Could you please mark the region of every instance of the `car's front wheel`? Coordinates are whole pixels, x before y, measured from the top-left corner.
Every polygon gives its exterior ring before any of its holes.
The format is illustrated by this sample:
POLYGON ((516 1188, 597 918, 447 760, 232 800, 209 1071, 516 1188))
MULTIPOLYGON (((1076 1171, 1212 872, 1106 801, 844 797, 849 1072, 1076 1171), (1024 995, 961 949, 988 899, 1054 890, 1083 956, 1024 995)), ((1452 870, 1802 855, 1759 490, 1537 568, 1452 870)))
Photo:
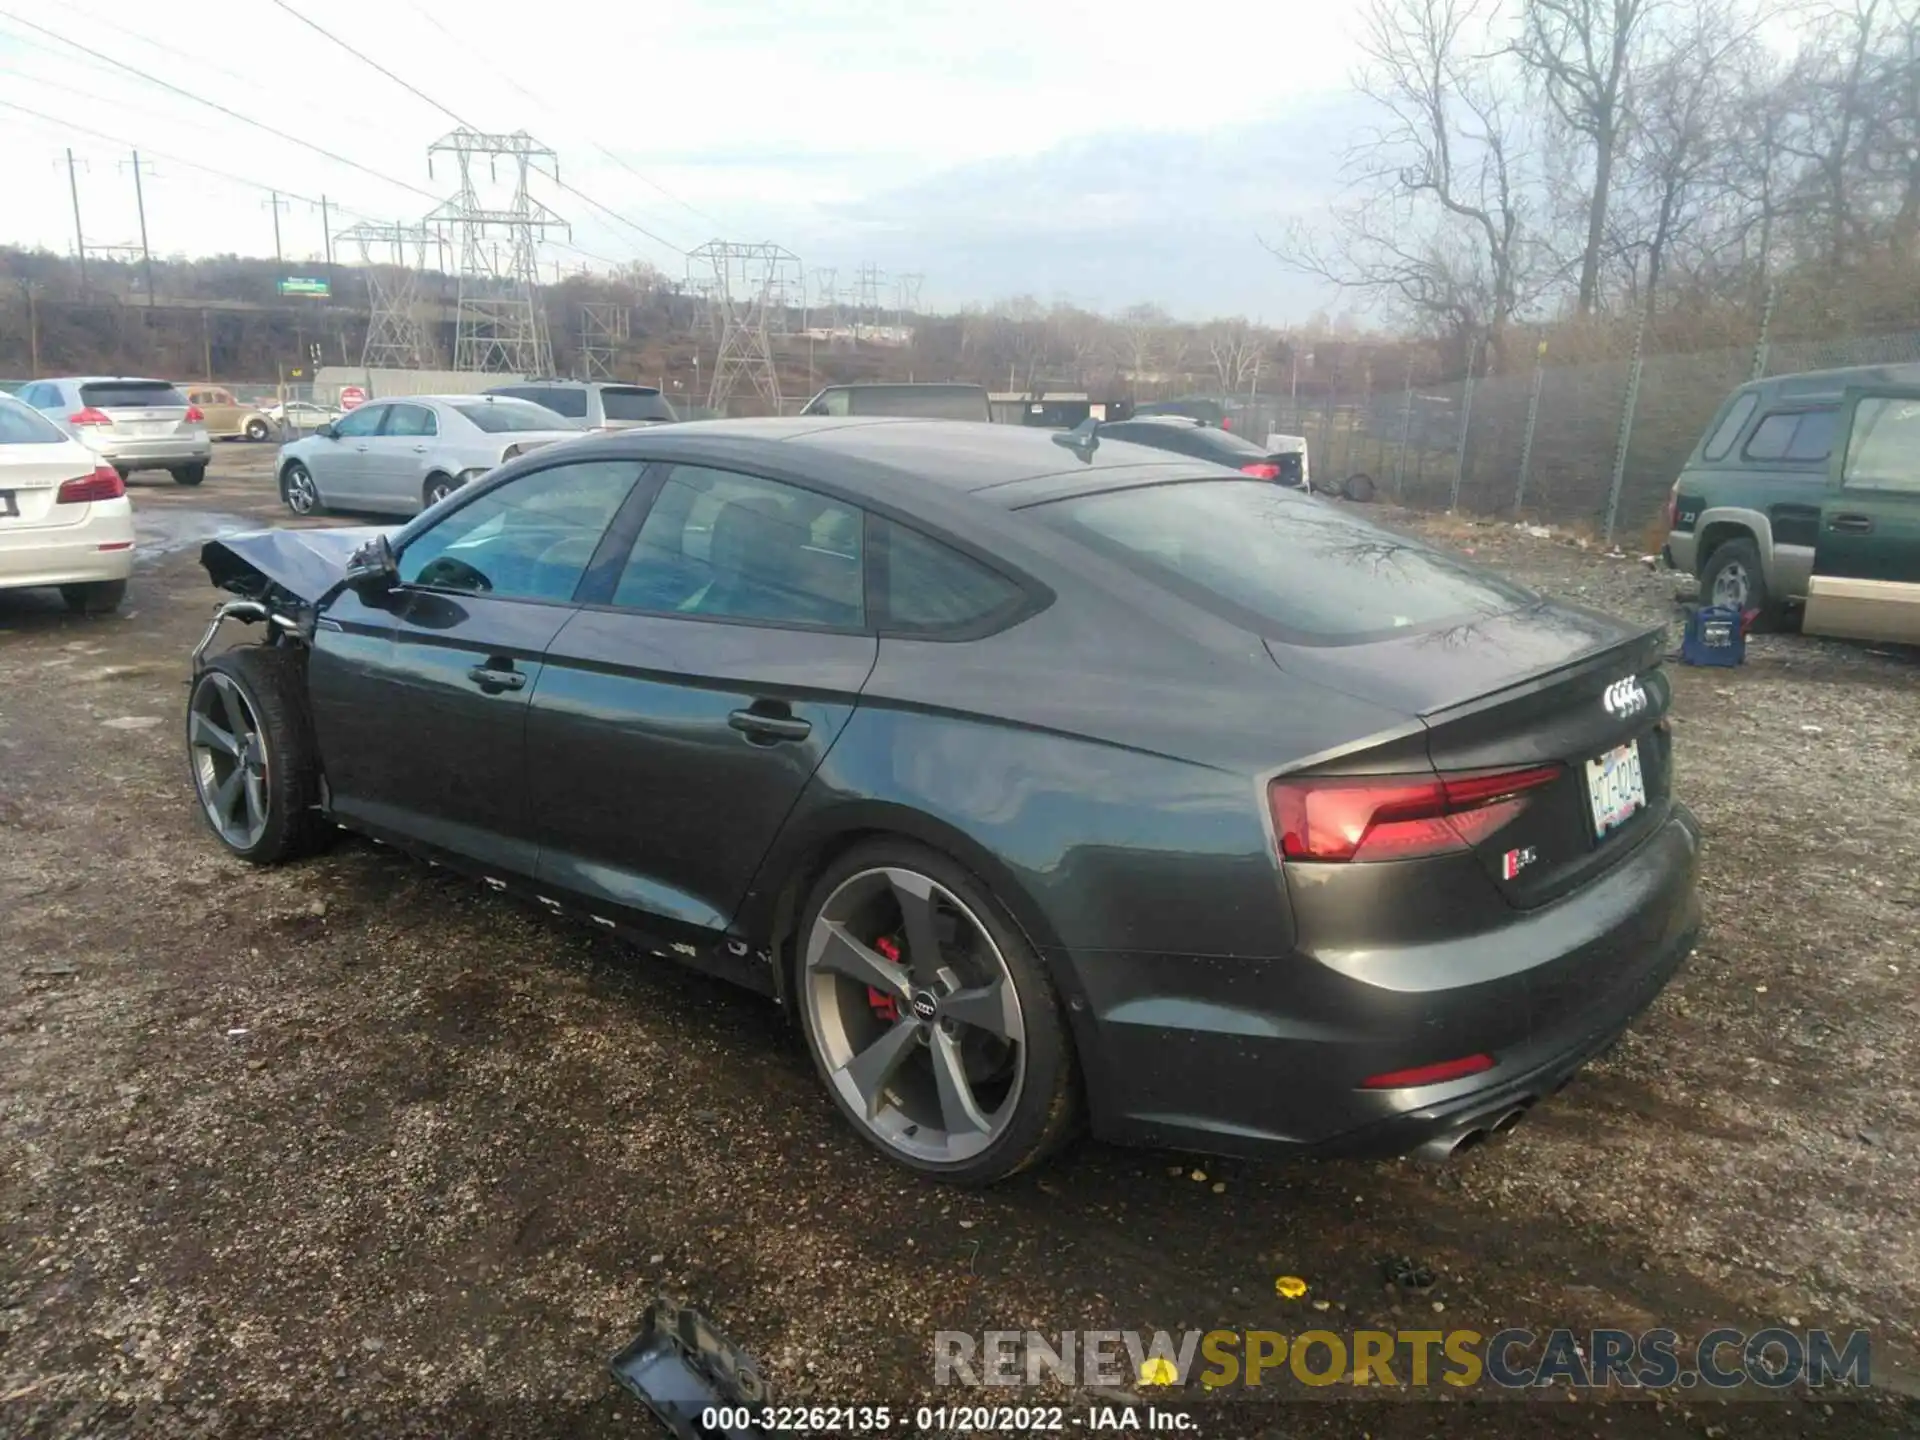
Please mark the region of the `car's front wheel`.
POLYGON ((274 864, 311 850, 327 830, 318 808, 318 759, 307 712, 302 655, 293 649, 247 645, 217 655, 195 677, 189 695, 186 730, 189 765, 203 816, 218 839, 234 854, 255 864, 274 864))
POLYGON ((987 1185, 1043 1160, 1070 1136, 1078 1114, 1078 1084, 1071 1042, 1058 998, 1037 955, 983 885, 949 858, 907 841, 877 841, 858 847, 830 868, 815 886, 798 939, 796 1000, 810 1050, 837 1108, 872 1145, 904 1165, 956 1183, 987 1185))
POLYGON ((322 509, 318 490, 309 470, 300 461, 291 461, 282 472, 280 489, 283 502, 292 513, 302 517, 318 514, 322 509))

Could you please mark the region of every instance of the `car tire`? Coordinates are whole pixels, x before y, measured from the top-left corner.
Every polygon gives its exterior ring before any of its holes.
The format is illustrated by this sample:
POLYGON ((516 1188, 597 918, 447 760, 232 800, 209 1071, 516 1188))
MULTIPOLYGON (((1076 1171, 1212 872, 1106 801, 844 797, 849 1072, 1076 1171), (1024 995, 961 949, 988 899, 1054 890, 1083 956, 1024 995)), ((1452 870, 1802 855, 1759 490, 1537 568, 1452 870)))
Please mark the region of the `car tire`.
POLYGON ((460 482, 455 478, 436 472, 428 477, 423 486, 422 493, 422 509, 429 508, 454 491, 460 488, 460 482))
POLYGON ((309 470, 298 460, 288 463, 282 471, 280 481, 280 495, 284 505, 296 516, 309 517, 326 513, 320 494, 309 470))
POLYGON ((244 433, 247 439, 256 443, 266 441, 269 437, 271 432, 268 424, 264 419, 256 417, 249 420, 246 424, 244 433))
POLYGON ((176 468, 171 472, 176 483, 185 486, 198 486, 205 480, 207 469, 206 463, 202 462, 176 468))
POLYGON ((1699 600, 1701 604, 1731 606, 1745 613, 1759 611, 1756 628, 1771 628, 1778 620, 1778 607, 1767 591, 1758 546, 1753 539, 1743 536, 1722 542, 1711 551, 1699 578, 1699 600))
POLYGON ((1347 500, 1358 503, 1372 503, 1377 493, 1375 483, 1367 473, 1361 472, 1348 477, 1341 488, 1341 493, 1347 500))
POLYGON ((251 863, 270 866, 315 850, 330 828, 319 810, 319 760, 306 705, 304 653, 291 647, 245 645, 217 655, 194 676, 185 719, 189 765, 203 821, 230 852, 251 863))
POLYGON ((947 856, 902 838, 863 842, 829 867, 812 888, 795 942, 793 993, 809 1052, 833 1102, 853 1128, 890 1160, 946 1182, 975 1186, 995 1183, 1044 1160, 1072 1136, 1080 1114, 1079 1076, 1063 1006, 1039 957, 987 886, 947 856), (864 977, 887 965, 905 974, 887 994, 867 986, 864 977), (915 961, 913 935, 931 937, 934 960, 915 961), (918 925, 907 909, 925 903, 918 925))
POLYGON ((122 580, 79 583, 60 586, 60 592, 67 608, 75 614, 88 615, 103 615, 115 611, 123 602, 127 588, 127 581, 122 580))

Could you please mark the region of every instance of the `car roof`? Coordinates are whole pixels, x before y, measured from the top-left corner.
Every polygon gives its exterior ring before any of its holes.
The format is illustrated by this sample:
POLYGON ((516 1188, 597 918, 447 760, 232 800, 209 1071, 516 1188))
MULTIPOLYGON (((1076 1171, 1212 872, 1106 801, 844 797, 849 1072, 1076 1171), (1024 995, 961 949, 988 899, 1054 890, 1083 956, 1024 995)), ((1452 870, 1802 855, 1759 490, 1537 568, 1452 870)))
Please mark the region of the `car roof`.
POLYGON ((1784 400, 1803 401, 1838 400, 1850 386, 1891 386, 1920 388, 1920 363, 1895 363, 1836 368, 1773 376, 1743 386, 1740 393, 1752 393, 1764 400, 1784 400))
POLYGON ((1015 425, 904 417, 801 417, 703 421, 595 438, 587 443, 641 451, 653 458, 722 466, 761 463, 801 481, 813 480, 839 490, 907 503, 935 488, 953 495, 972 495, 1006 508, 1067 494, 1184 479, 1239 477, 1229 468, 1122 441, 1096 445, 1086 459, 1054 437, 1067 433, 1015 425))
MULTIPOLYGON (((130 375, 89 375, 44 377, 39 383, 65 383, 80 384, 129 382, 166 385, 173 385, 177 383, 157 376, 130 375)), ((197 382, 184 382, 191 384, 197 382)), ((210 384, 218 382, 205 382, 210 384)))
POLYGON ((631 390, 654 394, 662 393, 658 387, 634 382, 573 380, 561 378, 542 378, 524 380, 491 387, 484 394, 497 394, 502 392, 530 388, 555 387, 631 390))

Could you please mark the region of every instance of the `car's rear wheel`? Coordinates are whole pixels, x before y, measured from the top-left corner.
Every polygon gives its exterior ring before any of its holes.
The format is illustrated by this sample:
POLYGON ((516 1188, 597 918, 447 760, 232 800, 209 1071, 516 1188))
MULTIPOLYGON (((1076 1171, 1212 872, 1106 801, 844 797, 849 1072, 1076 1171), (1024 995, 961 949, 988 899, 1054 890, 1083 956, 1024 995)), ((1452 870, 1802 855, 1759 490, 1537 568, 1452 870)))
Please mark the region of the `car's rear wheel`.
POLYGON ((171 472, 176 483, 185 486, 197 486, 204 482, 208 466, 203 462, 178 467, 171 472))
POLYGON ((424 485, 422 494, 423 508, 431 507, 460 487, 454 478, 437 473, 428 477, 424 485))
POLYGON ((1357 503, 1372 503, 1377 493, 1375 483, 1370 476, 1363 472, 1357 472, 1349 477, 1340 488, 1344 498, 1357 503))
POLYGON ((322 512, 319 493, 313 478, 307 468, 300 461, 291 461, 281 475, 280 489, 283 502, 292 513, 299 516, 315 515, 322 512))
POLYGON ((256 417, 248 420, 245 427, 246 438, 251 441, 260 442, 267 440, 270 434, 270 428, 268 424, 263 418, 256 417))
POLYGON ((1759 612, 1756 623, 1764 628, 1778 621, 1777 609, 1767 590, 1757 545, 1751 538, 1742 537, 1725 541, 1714 548, 1700 577, 1699 593, 1702 603, 1735 609, 1743 613, 1759 612))
POLYGON ((71 584, 60 587, 62 598, 69 610, 77 614, 98 615, 110 613, 118 608, 124 599, 127 587, 125 579, 71 584))
POLYGON ((306 707, 302 655, 291 648, 243 646, 214 657, 195 677, 189 695, 186 738, 191 772, 203 816, 216 836, 232 853, 255 864, 274 864, 312 850, 328 829, 318 809, 318 760, 306 707))
POLYGON ((986 888, 949 858, 908 841, 880 841, 860 846, 830 868, 815 887, 800 934, 796 994, 809 1048, 836 1106, 871 1144, 903 1165, 955 1182, 985 1185, 1040 1162, 1070 1136, 1078 1111, 1077 1080, 1070 1038, 1059 1001, 1038 958, 986 888))

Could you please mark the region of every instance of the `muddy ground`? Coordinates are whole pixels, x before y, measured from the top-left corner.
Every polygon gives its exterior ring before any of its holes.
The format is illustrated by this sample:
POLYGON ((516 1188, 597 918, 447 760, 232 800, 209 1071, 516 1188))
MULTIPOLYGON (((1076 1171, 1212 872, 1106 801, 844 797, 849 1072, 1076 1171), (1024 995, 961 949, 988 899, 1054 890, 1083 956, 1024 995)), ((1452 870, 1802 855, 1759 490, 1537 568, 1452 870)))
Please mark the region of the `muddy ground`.
MULTIPOLYGON (((1787 635, 1757 639, 1741 671, 1674 670, 1679 788, 1705 825, 1707 932, 1690 964, 1619 1046, 1501 1143, 1437 1170, 1411 1162, 1260 1165, 1080 1146, 1043 1171, 980 1195, 915 1181, 871 1155, 838 1123, 799 1048, 772 1007, 359 841, 287 870, 259 872, 223 856, 196 819, 179 743, 187 655, 216 599, 193 560, 200 536, 275 518, 264 448, 230 447, 201 491, 135 477, 145 554, 121 616, 80 621, 40 594, 0 593, 0 1432, 16 1434, 656 1434, 604 1369, 656 1291, 701 1305, 762 1361, 779 1399, 873 1403, 935 1396, 930 1358, 933 1331, 1559 1325, 1864 1327, 1873 1333, 1876 1404, 1813 1396, 1721 1408, 1686 1395, 1603 1404, 1266 1404, 1203 1414, 1205 1434, 1916 1434, 1920 1334, 1920 663, 1911 655, 1787 635), (1403 1253, 1437 1268, 1438 1288, 1396 1308, 1378 1266, 1403 1253), (1309 1281, 1299 1302, 1274 1295, 1280 1273, 1309 1281)), ((1650 619, 1673 620, 1671 577, 1510 527, 1390 515, 1548 591, 1650 619)))

